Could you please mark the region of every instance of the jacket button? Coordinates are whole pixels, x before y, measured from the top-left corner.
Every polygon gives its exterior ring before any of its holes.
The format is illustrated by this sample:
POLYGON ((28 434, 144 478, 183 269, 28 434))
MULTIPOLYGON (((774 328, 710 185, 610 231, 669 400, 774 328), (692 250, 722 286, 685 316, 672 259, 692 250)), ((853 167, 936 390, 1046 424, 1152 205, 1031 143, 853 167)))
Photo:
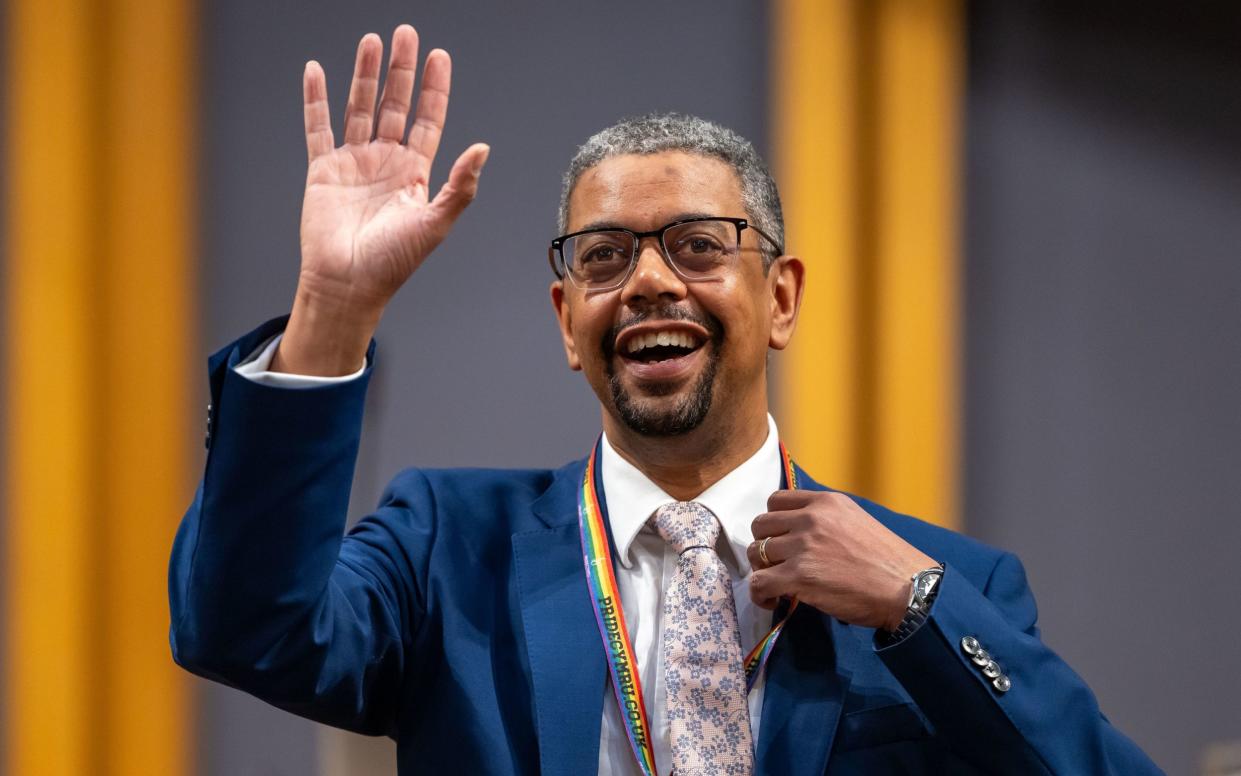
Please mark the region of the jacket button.
POLYGON ((991 679, 996 679, 1002 675, 1002 670, 999 664, 995 661, 991 659, 982 669, 982 673, 987 677, 991 679))
POLYGON ((996 690, 1003 694, 1011 688, 1011 680, 1005 675, 1001 674, 994 679, 992 683, 996 690))
POLYGON ((964 652, 968 655, 973 656, 981 649, 981 645, 975 637, 971 636, 967 636, 961 639, 961 646, 964 652))
POLYGON ((972 660, 977 666, 982 667, 986 666, 992 659, 990 653, 985 650, 980 648, 972 657, 972 660))

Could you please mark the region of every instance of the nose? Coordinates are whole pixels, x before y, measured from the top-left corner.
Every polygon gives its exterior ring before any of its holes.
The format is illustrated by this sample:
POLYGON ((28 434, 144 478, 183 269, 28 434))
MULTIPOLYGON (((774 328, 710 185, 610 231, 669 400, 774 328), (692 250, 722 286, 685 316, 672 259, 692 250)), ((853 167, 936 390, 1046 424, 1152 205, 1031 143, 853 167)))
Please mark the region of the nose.
POLYGON ((644 238, 639 244, 635 267, 622 288, 622 297, 627 304, 639 306, 664 300, 678 300, 684 298, 687 292, 686 284, 676 273, 668 263, 658 239, 652 236, 644 238))

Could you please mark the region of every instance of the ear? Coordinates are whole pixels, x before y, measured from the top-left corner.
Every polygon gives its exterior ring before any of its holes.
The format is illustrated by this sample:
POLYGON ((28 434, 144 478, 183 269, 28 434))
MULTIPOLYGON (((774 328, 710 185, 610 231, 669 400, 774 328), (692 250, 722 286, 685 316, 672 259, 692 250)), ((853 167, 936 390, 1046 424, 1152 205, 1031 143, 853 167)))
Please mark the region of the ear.
POLYGON ((571 331, 571 309, 562 279, 552 282, 550 288, 550 296, 556 315, 569 368, 574 371, 581 371, 581 363, 576 350, 576 346, 571 331))
POLYGON ((781 256, 774 261, 769 271, 769 279, 771 290, 771 323, 769 341, 769 347, 776 350, 783 350, 792 338, 801 304, 805 281, 805 268, 800 259, 794 256, 781 256))

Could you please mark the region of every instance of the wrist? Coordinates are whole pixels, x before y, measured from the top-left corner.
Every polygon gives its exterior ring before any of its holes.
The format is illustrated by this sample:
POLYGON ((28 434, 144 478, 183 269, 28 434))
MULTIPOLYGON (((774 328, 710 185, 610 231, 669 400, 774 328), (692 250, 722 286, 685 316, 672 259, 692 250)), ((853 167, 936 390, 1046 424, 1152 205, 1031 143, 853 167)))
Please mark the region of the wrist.
POLYGON ((891 610, 883 626, 883 630, 892 633, 896 631, 905 617, 908 611, 907 601, 911 585, 907 579, 898 602, 891 610))
POLYGON ((910 616, 912 612, 917 612, 925 616, 929 603, 937 592, 937 584, 942 574, 943 564, 919 552, 919 557, 906 567, 911 570, 904 577, 897 603, 893 606, 884 628, 890 633, 895 633, 910 616), (923 576, 926 571, 937 570, 939 575, 923 576), (924 601, 924 597, 929 594, 929 599, 924 601))
POLYGON ((300 285, 289 321, 271 365, 271 371, 311 376, 338 376, 354 373, 363 365, 368 347, 382 314, 382 307, 327 299, 306 291, 300 285))

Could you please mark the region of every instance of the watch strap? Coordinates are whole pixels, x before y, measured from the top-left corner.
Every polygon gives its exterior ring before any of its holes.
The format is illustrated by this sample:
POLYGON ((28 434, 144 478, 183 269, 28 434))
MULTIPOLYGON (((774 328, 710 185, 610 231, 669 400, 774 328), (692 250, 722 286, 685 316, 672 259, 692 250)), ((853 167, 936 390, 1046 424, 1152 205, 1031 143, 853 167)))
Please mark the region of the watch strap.
MULTIPOLYGON (((906 613, 896 629, 890 632, 883 629, 876 630, 876 640, 880 647, 890 646, 899 643, 910 636, 920 628, 929 617, 930 611, 939 592, 940 586, 938 582, 923 599, 920 606, 915 603, 916 592, 911 591, 911 603, 907 608, 906 613)), ((911 580, 911 590, 916 584, 916 578, 926 571, 913 576, 911 580)), ((944 567, 942 563, 937 567, 942 571, 944 567)), ((942 572, 939 580, 942 581, 942 572)))

